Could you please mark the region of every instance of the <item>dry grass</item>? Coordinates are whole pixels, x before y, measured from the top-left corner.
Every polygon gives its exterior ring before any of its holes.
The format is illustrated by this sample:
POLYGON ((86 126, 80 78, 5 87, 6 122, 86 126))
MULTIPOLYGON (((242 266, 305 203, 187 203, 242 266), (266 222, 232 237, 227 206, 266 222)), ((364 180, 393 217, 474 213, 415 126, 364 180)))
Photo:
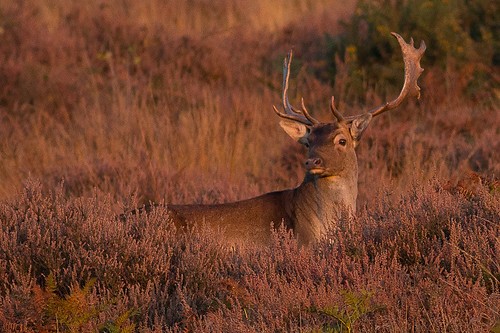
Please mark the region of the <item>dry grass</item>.
POLYGON ((115 214, 151 200, 181 203, 231 201, 297 185, 302 180, 302 152, 280 129, 270 105, 280 103, 281 61, 289 47, 296 48, 291 92, 296 102, 302 95, 317 118, 329 120, 328 101, 333 92, 344 112, 352 115, 384 101, 366 86, 367 107, 348 100, 342 77, 349 71, 341 66, 333 88, 324 70, 327 66, 324 35, 334 35, 340 30, 337 20, 348 16, 356 2, 304 1, 255 1, 237 5, 227 1, 147 1, 63 2, 47 1, 0 1, 0 300, 0 330, 9 331, 114 331, 198 331, 342 331, 338 313, 353 313, 352 301, 368 299, 362 317, 353 324, 357 331, 397 332, 488 331, 499 319, 499 218, 498 185, 500 140, 497 100, 478 102, 462 97, 453 80, 437 68, 427 68, 421 81, 422 99, 372 122, 359 149, 360 178, 359 215, 354 221, 343 221, 332 233, 333 244, 323 243, 312 249, 298 249, 285 232, 278 232, 273 247, 250 253, 224 250, 213 231, 199 230, 179 238, 173 233, 164 210, 119 221, 115 214), (67 322, 56 325, 55 316, 65 316, 67 322), (50 275, 55 278, 55 287, 46 280, 50 275), (96 284, 83 287, 93 277, 96 284), (87 318, 79 323, 72 317, 87 318))
MULTIPOLYGON (((321 8, 336 11, 338 5, 314 5, 299 1, 295 6, 281 6, 294 13, 285 22, 258 14, 259 10, 229 6, 223 1, 212 6, 200 1, 188 11, 189 3, 158 3, 153 1, 145 4, 119 2, 76 4, 53 2, 15 3, 7 2, 2 5, 2 37, 4 42, 2 72, 2 130, 0 196, 5 199, 19 190, 21 182, 29 175, 58 183, 62 177, 71 185, 77 183, 79 193, 96 185, 110 191, 127 194, 147 187, 147 198, 158 199, 167 196, 166 184, 154 184, 157 180, 181 177, 185 179, 210 174, 209 178, 252 187, 244 178, 261 179, 263 174, 269 174, 268 179, 276 178, 271 161, 264 170, 258 155, 270 161, 279 158, 284 141, 274 123, 268 121, 272 116, 271 104, 276 102, 280 59, 295 38, 288 36, 290 42, 277 40, 265 22, 274 22, 281 26, 302 20, 321 8), (255 26, 243 24, 226 35, 200 36, 198 24, 209 26, 232 14, 214 14, 218 7, 232 13, 238 11, 253 13, 244 17, 252 20, 261 19, 255 26), (188 15, 194 16, 196 23, 182 18, 188 15), (178 12, 177 20, 161 19, 171 17, 178 12), (271 50, 273 43, 285 46, 271 50), (127 179, 126 184, 115 184, 120 179, 127 179), (276 141, 278 145, 265 145, 270 141, 276 141), (129 183, 130 178, 136 178, 138 183, 129 183)), ((275 5, 255 2, 255 6, 271 14, 275 5)), ((264 189, 256 188, 244 195, 255 194, 264 189)), ((314 20, 314 26, 319 26, 322 20, 314 20)))

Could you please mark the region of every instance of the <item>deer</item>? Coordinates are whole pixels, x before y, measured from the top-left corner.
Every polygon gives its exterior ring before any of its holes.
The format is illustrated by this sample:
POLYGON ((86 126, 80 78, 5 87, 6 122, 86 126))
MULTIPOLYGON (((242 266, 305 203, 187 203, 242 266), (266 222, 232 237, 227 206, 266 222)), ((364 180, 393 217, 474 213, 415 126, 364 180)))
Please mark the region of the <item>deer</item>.
POLYGON ((264 194, 250 199, 229 203, 209 205, 166 205, 168 215, 176 227, 185 228, 202 222, 210 228, 216 228, 221 230, 225 239, 232 244, 243 244, 268 245, 272 240, 273 229, 282 226, 293 234, 299 244, 305 245, 314 244, 324 237, 329 229, 337 223, 342 214, 353 216, 356 212, 356 204, 358 189, 358 167, 356 150, 363 133, 373 118, 398 107, 409 97, 420 98, 420 88, 417 81, 423 70, 419 64, 426 48, 425 42, 421 41, 419 48, 415 48, 413 38, 407 43, 399 34, 392 32, 399 44, 403 55, 404 67, 404 81, 403 86, 397 98, 356 116, 344 117, 335 106, 335 100, 332 95, 330 106, 334 121, 324 123, 312 117, 306 107, 302 97, 300 108, 292 106, 289 101, 288 92, 292 51, 285 57, 283 65, 282 100, 283 112, 273 106, 274 111, 281 119, 279 124, 291 138, 307 148, 307 158, 304 164, 306 172, 303 181, 298 187, 264 194))

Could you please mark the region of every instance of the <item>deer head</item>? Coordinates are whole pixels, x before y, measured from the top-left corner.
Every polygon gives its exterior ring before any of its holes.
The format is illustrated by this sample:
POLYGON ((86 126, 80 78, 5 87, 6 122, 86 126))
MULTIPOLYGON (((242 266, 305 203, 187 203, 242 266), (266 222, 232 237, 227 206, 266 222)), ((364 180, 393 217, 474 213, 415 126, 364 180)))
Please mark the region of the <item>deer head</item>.
POLYGON ((372 109, 362 114, 350 117, 345 117, 336 109, 334 96, 331 100, 330 108, 334 118, 334 122, 323 123, 312 117, 307 110, 302 98, 300 110, 290 104, 288 97, 288 84, 290 72, 290 64, 292 60, 292 50, 285 59, 283 67, 283 91, 282 96, 284 112, 280 112, 274 105, 274 110, 282 119, 280 125, 290 137, 307 147, 308 151, 308 158, 305 163, 307 176, 317 178, 340 176, 355 171, 357 176, 357 163, 355 149, 363 133, 373 118, 385 112, 397 108, 408 97, 414 96, 418 99, 420 95, 420 88, 416 82, 423 70, 420 66, 420 60, 426 48, 423 41, 418 49, 414 47, 413 39, 407 44, 400 35, 393 32, 392 35, 398 40, 403 54, 405 79, 402 90, 397 98, 378 107, 372 109))

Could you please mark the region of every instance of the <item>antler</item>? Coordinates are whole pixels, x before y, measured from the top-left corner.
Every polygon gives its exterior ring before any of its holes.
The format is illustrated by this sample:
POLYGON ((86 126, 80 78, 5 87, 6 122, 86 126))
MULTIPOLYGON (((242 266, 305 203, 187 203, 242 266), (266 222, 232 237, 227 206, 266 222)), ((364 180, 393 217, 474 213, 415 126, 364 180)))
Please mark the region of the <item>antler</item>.
MULTIPOLYGON (((424 70, 420 65, 420 61, 426 49, 425 41, 422 41, 418 49, 415 48, 413 38, 410 39, 410 43, 406 43, 400 35, 394 32, 390 33, 398 40, 403 54, 405 78, 402 90, 397 98, 378 107, 372 109, 367 112, 373 116, 377 116, 385 112, 396 108, 409 96, 415 96, 418 100, 420 97, 420 88, 417 81, 419 77, 424 70)), ((352 121, 355 117, 350 117, 348 121, 352 121)))
POLYGON ((337 120, 339 123, 345 121, 344 117, 342 115, 336 107, 335 104, 335 99, 333 95, 331 99, 331 103, 330 107, 332 112, 334 116, 337 120))
POLYGON ((281 117, 287 119, 299 122, 308 126, 312 126, 319 123, 319 121, 312 117, 308 112, 305 106, 303 97, 301 100, 301 109, 299 110, 292 106, 289 101, 288 96, 288 84, 290 72, 290 65, 292 58, 292 50, 290 50, 287 56, 284 60, 283 69, 283 91, 282 96, 284 113, 280 112, 273 104, 274 111, 281 117))
MULTIPOLYGON (((403 54, 405 78, 402 90, 397 98, 378 107, 369 110, 366 114, 370 114, 374 117, 379 115, 385 112, 396 108, 409 96, 414 96, 418 99, 420 96, 420 88, 417 81, 424 69, 420 65, 420 61, 426 49, 425 41, 421 41, 419 48, 415 48, 413 38, 410 39, 410 43, 406 43, 399 34, 392 32, 391 34, 398 40, 403 54)), ((312 126, 320 122, 310 115, 305 107, 303 97, 301 100, 301 109, 299 110, 292 106, 288 99, 288 83, 290 72, 290 65, 292 58, 292 50, 284 60, 283 71, 283 92, 282 96, 284 113, 280 112, 274 105, 273 110, 281 117, 302 123, 308 126, 312 126)), ((330 108, 334 116, 338 122, 351 123, 360 116, 343 117, 335 106, 334 96, 332 97, 330 108)))

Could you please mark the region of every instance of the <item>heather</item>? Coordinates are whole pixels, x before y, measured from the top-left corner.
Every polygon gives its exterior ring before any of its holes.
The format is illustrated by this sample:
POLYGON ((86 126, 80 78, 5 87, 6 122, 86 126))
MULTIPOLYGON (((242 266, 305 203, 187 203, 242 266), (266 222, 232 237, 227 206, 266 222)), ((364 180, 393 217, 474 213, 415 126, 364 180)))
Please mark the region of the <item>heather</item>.
POLYGON ((16 202, 1 205, 2 233, 2 312, 0 318, 4 331, 113 331, 128 331, 183 331, 253 332, 268 331, 347 331, 348 325, 357 331, 405 332, 486 331, 497 322, 500 300, 498 289, 499 268, 498 261, 498 201, 485 190, 470 198, 451 194, 435 183, 418 186, 395 202, 379 195, 380 204, 362 210, 356 219, 345 219, 331 232, 328 239, 311 248, 299 248, 295 240, 284 230, 277 230, 271 247, 260 249, 228 249, 218 233, 201 227, 188 233, 177 234, 164 209, 158 208, 149 213, 131 215, 122 221, 113 211, 110 195, 96 192, 91 198, 66 198, 62 186, 50 193, 43 193, 39 183, 30 181, 16 202))
POLYGON ((392 1, 331 3, 327 1, 259 1, 240 5, 227 1, 153 1, 102 1, 98 2, 0 1, 0 326, 0 332, 151 332, 170 331, 219 332, 497 332, 500 321, 499 206, 498 38, 498 28, 491 13, 499 12, 495 1, 392 1), (421 98, 374 120, 358 148, 360 178, 357 217, 342 219, 325 240, 310 248, 300 248, 286 230, 277 230, 270 248, 228 248, 218 230, 208 230, 201 224, 194 230, 179 233, 170 222, 167 211, 159 206, 150 212, 126 213, 151 201, 161 203, 207 203, 232 201, 298 185, 303 175, 304 152, 282 132, 271 106, 280 104, 282 58, 290 48, 294 48, 290 96, 297 105, 303 96, 310 112, 320 119, 329 120, 328 101, 334 94, 340 110, 349 115, 360 113, 395 96, 403 83, 401 55, 389 31, 427 42, 428 50, 422 61, 421 98))

